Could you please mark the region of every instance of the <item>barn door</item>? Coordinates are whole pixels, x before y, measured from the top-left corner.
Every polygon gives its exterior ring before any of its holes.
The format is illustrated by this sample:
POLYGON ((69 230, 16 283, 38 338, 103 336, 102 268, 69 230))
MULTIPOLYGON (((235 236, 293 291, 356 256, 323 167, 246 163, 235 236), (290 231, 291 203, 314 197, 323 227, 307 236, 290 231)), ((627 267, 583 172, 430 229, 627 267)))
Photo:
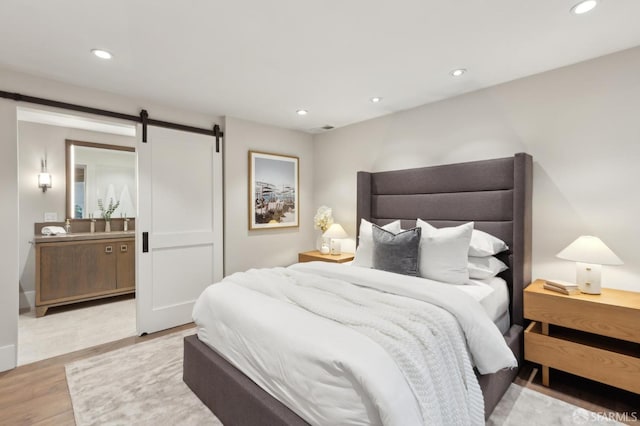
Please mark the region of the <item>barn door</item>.
POLYGON ((222 166, 222 152, 216 152, 216 139, 210 136, 147 125, 147 132, 139 131, 140 139, 137 144, 139 183, 139 214, 136 222, 137 252, 136 272, 137 284, 137 329, 139 334, 150 333, 191 322, 193 304, 204 288, 223 277, 222 166), (148 141, 143 142, 144 135, 148 141))

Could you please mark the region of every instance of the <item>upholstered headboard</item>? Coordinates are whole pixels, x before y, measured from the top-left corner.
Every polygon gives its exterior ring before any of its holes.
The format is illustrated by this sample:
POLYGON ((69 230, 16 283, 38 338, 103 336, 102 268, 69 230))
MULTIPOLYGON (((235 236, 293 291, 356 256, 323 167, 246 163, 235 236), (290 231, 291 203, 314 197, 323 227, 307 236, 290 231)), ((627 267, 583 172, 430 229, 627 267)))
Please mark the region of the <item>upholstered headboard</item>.
POLYGON ((523 325, 522 299, 524 287, 529 284, 531 277, 531 217, 532 183, 532 156, 519 152, 513 157, 376 173, 358 172, 357 229, 362 218, 380 226, 400 218, 405 229, 415 226, 416 218, 424 219, 436 227, 453 226, 471 221, 475 222, 475 228, 492 234, 506 242, 511 247, 509 251, 499 256, 510 268, 501 275, 507 282, 511 293, 511 323, 523 325))

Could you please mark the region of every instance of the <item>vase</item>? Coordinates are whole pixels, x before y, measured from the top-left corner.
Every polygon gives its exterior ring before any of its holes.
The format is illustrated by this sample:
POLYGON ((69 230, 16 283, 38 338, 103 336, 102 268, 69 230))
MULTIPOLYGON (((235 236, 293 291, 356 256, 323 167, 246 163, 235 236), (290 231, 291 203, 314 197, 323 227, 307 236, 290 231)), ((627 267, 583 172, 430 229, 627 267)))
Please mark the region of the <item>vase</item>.
POLYGON ((329 244, 328 245, 326 241, 324 241, 319 251, 320 251, 321 254, 325 255, 330 254, 331 250, 329 244))
POLYGON ((111 224, 110 220, 106 220, 105 223, 105 232, 111 232, 111 224))
POLYGON ((317 250, 322 253, 324 249, 329 247, 330 239, 323 237, 322 232, 318 237, 316 243, 316 250, 317 250))

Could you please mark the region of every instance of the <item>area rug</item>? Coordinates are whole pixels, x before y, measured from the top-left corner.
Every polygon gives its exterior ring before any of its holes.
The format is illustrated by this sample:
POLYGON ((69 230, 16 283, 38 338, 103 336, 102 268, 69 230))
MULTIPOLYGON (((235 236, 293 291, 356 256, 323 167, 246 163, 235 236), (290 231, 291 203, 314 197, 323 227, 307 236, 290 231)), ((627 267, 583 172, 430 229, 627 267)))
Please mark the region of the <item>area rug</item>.
POLYGON ((595 413, 560 400, 548 396, 531 389, 514 384, 512 383, 487 422, 487 426, 521 426, 525 425, 538 426, 548 426, 605 425, 610 426, 622 424, 609 419, 605 413, 595 413))
POLYGON ((223 425, 197 397, 196 397, 182 380, 183 358, 183 337, 194 334, 195 328, 172 334, 65 365, 67 380, 77 426, 93 425, 223 425))
MULTIPOLYGON (((221 426, 220 422, 189 389, 182 380, 183 338, 194 333, 193 328, 66 365, 66 374, 77 426, 94 425, 210 425, 221 426)), ((553 425, 615 424, 586 410, 523 387, 512 384, 486 425, 494 426, 553 425)))

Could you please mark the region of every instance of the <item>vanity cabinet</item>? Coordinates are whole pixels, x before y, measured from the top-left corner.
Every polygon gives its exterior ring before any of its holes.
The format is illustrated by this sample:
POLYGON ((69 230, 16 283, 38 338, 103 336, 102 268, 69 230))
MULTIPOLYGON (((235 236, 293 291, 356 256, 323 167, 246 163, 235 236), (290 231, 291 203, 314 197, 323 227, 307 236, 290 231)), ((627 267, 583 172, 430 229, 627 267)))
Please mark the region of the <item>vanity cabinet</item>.
POLYGON ((73 303, 135 292, 135 240, 132 231, 106 234, 73 234, 51 237, 36 237, 36 316, 40 317, 46 314, 48 308, 73 303))

